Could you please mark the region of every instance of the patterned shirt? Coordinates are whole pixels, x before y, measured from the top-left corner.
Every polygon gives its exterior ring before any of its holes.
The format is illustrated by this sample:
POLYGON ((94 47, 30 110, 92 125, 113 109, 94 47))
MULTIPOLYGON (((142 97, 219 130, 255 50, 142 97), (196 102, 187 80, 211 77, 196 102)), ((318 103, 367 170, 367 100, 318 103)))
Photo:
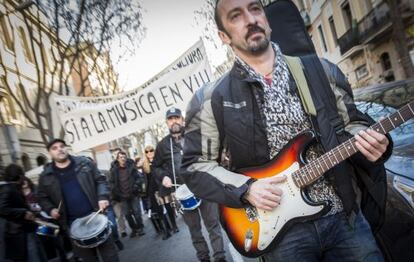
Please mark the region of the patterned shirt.
MULTIPOLYGON (((293 80, 280 49, 276 43, 271 43, 275 53, 275 60, 272 81, 259 74, 242 60, 236 56, 236 63, 253 79, 260 83, 260 88, 255 89, 255 96, 261 110, 262 117, 266 123, 266 130, 270 154, 270 158, 275 157, 282 148, 292 139, 300 133, 311 128, 310 122, 302 107, 296 84, 293 80)), ((342 202, 334 190, 332 186, 323 176, 307 188, 310 199, 315 202, 330 200, 333 208, 326 215, 331 215, 337 213, 343 210, 342 202)), ((306 154, 309 162, 321 155, 323 151, 320 146, 312 146, 306 154)))

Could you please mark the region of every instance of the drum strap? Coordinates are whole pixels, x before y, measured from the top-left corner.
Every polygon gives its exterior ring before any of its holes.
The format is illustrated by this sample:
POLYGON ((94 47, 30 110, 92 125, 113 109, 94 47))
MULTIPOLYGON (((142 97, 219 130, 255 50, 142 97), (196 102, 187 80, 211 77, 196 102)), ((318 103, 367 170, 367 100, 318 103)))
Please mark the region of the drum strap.
POLYGON ((175 166, 174 159, 173 148, 173 144, 172 137, 170 137, 170 149, 171 157, 172 167, 174 183, 175 190, 177 190, 177 184, 176 179, 175 166))

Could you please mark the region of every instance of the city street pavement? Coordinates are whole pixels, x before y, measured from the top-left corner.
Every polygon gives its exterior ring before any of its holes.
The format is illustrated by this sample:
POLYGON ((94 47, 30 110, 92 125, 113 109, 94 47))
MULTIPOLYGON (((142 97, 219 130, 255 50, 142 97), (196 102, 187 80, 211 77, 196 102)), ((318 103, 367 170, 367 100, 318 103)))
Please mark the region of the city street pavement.
MULTIPOLYGON (((142 261, 149 262, 155 261, 178 262, 198 262, 195 250, 192 245, 189 231, 181 216, 178 217, 177 221, 180 231, 167 240, 162 240, 161 235, 157 235, 152 225, 147 216, 145 216, 144 222, 146 235, 140 237, 130 238, 128 236, 122 239, 125 247, 123 251, 120 252, 120 258, 122 262, 142 261)), ((233 248, 233 252, 229 252, 229 241, 224 231, 223 232, 227 261, 241 262, 244 261, 246 262, 257 261, 253 259, 243 259, 233 248)), ((203 225, 203 233, 208 241, 208 233, 203 225)), ((210 246, 210 251, 212 250, 210 246)))

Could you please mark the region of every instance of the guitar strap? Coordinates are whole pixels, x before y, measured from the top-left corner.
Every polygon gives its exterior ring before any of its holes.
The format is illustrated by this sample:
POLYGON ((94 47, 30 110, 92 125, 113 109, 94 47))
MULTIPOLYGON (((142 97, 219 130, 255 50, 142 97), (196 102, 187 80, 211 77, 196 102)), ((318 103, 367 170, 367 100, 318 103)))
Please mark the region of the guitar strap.
POLYGON ((296 83, 297 84, 300 96, 305 112, 313 116, 316 116, 316 111, 310 92, 305 75, 304 74, 301 62, 299 57, 294 57, 285 55, 285 60, 289 68, 296 83))
MULTIPOLYGON (((320 81, 320 79, 316 77, 315 78, 307 79, 305 75, 301 60, 299 57, 295 57, 284 55, 285 60, 294 79, 298 88, 299 93, 305 112, 310 115, 314 117, 317 115, 316 109, 314 104, 308 84, 308 80, 312 82, 313 81, 320 81)), ((342 119, 336 111, 331 111, 331 117, 330 121, 335 130, 336 134, 339 136, 343 135, 344 128, 344 124, 342 119)))
MULTIPOLYGON (((338 113, 335 96, 331 89, 329 80, 321 63, 317 56, 310 55, 301 57, 293 57, 285 56, 286 62, 298 88, 298 92, 302 102, 304 110, 309 115, 313 127, 316 132, 321 132, 320 135, 326 138, 319 141, 324 147, 326 151, 338 145, 342 140, 347 138, 344 129, 344 123, 341 116, 338 113), (326 114, 329 119, 330 124, 337 136, 330 136, 325 127, 320 127, 317 118, 317 112, 315 104, 322 105, 326 114), (310 94, 318 94, 314 98, 310 94), (308 87, 312 85, 312 90, 308 87)), ((342 189, 337 194, 348 195, 356 194, 350 189, 352 186, 348 180, 348 175, 344 170, 339 167, 336 174, 336 184, 350 185, 342 189)), ((350 225, 354 225, 355 212, 356 208, 355 203, 344 199, 343 201, 350 225)), ((333 178, 332 173, 329 173, 326 179, 330 180, 333 178)))

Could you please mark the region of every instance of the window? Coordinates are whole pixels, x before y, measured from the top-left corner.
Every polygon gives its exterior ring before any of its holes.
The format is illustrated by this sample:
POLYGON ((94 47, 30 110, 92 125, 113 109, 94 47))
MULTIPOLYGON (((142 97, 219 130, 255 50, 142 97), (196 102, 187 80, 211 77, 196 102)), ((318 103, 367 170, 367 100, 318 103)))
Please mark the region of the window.
POLYGON ((393 72, 392 70, 392 66, 389 54, 388 52, 384 52, 380 57, 381 64, 383 69, 383 73, 382 74, 384 78, 385 81, 388 82, 395 81, 395 77, 393 72))
POLYGON ((328 18, 329 22, 329 23, 332 34, 333 39, 334 43, 335 48, 338 44, 337 34, 336 32, 334 20, 332 16, 328 18))
POLYGON ((32 63, 34 62, 33 54, 28 41, 24 30, 23 27, 18 27, 18 30, 20 38, 22 42, 22 46, 24 50, 24 54, 27 60, 28 61, 32 63))
POLYGON ((10 124, 11 120, 16 120, 17 116, 14 107, 12 99, 4 87, 5 85, 4 81, 5 81, 4 77, 1 78, 0 87, 0 111, 2 115, 2 121, 6 121, 5 122, 10 124))
POLYGON ((356 74, 357 80, 360 80, 368 75, 368 71, 365 63, 364 65, 363 65, 359 67, 355 70, 356 74))
POLYGON ((1 37, 7 48, 8 49, 12 51, 14 50, 14 47, 8 27, 7 28, 6 18, 5 14, 4 14, 0 12, 0 33, 1 37))
POLYGON ((42 166, 46 164, 48 160, 46 156, 42 155, 40 155, 36 158, 37 166, 42 166))
POLYGON ((343 5, 342 6, 342 12, 344 20, 345 26, 347 30, 351 28, 352 26, 352 20, 353 20, 350 6, 348 2, 347 2, 343 5))
POLYGON ((388 70, 392 68, 390 57, 388 53, 387 52, 383 53, 380 57, 381 63, 383 68, 383 72, 384 71, 388 70))
POLYGON ((33 111, 31 111, 29 106, 26 102, 25 96, 26 97, 30 100, 31 94, 30 93, 31 89, 25 89, 25 86, 24 86, 20 83, 16 85, 16 94, 15 92, 16 97, 21 103, 21 105, 17 107, 17 113, 16 111, 17 118, 21 125, 24 126, 29 127, 33 127, 30 123, 26 116, 27 115, 29 115, 29 117, 32 117, 33 113, 33 111))
POLYGON ((10 106, 10 101, 8 96, 4 96, 4 95, 0 93, 0 124, 11 124, 12 114, 10 106))
POLYGON ((322 28, 322 25, 319 25, 318 28, 319 33, 321 40, 324 51, 327 52, 327 50, 328 52, 327 47, 324 35, 322 28))
POLYGON ((32 168, 29 156, 27 154, 23 154, 21 157, 21 160, 23 165, 24 171, 29 171, 31 168, 32 170, 32 168))
POLYGON ((43 44, 41 44, 40 48, 41 48, 40 52, 41 50, 42 60, 43 60, 42 63, 44 63, 44 69, 46 70, 50 70, 49 63, 48 59, 47 52, 43 44))

